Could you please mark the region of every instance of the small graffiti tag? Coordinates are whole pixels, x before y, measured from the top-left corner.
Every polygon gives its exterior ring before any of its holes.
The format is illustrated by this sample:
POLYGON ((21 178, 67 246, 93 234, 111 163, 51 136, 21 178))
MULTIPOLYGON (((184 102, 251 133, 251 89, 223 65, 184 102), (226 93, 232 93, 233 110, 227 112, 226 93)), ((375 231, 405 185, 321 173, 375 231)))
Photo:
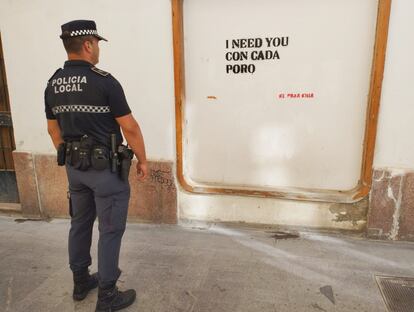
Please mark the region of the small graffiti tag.
POLYGON ((151 182, 160 184, 165 187, 169 190, 174 190, 175 188, 174 182, 173 179, 169 178, 171 177, 171 172, 167 171, 158 170, 154 170, 152 169, 150 174, 151 180, 151 182))

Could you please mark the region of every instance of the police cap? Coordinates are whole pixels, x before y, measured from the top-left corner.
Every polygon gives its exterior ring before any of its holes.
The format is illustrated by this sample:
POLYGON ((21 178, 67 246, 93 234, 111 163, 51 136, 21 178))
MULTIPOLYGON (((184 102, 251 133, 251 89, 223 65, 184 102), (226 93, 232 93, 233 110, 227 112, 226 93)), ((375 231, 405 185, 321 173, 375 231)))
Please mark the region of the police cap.
POLYGON ((98 34, 95 21, 89 20, 75 20, 64 24, 61 27, 62 33, 60 36, 61 39, 71 38, 72 37, 92 35, 101 40, 107 41, 107 40, 99 35, 98 34))

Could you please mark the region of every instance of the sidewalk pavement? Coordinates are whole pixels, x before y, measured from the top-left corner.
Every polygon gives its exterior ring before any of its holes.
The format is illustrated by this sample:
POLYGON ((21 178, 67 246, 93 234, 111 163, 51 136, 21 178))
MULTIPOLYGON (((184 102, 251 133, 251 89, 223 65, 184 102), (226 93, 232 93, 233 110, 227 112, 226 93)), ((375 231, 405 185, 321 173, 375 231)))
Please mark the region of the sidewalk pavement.
MULTIPOLYGON (((181 311, 242 312, 249 311, 271 312, 320 311, 351 312, 381 312, 386 311, 374 274, 414 277, 414 243, 371 241, 355 235, 319 233, 315 231, 299 231, 299 238, 277 239, 279 235, 270 228, 255 228, 226 226, 217 224, 197 226, 190 224, 181 226, 138 224, 128 223, 122 246, 120 266, 123 272, 118 283, 121 289, 132 287, 137 289, 138 301, 125 311, 145 311, 168 312, 181 311)), ((97 293, 94 289, 83 302, 74 302, 71 297, 72 287, 72 277, 67 265, 67 235, 70 225, 68 220, 34 221, 16 222, 14 218, 0 216, 0 311, 25 311, 94 311, 97 293)), ((96 259, 96 240, 93 245, 92 256, 96 259)), ((96 227, 94 234, 95 241, 98 233, 96 227)), ((91 270, 97 269, 95 261, 91 270)))

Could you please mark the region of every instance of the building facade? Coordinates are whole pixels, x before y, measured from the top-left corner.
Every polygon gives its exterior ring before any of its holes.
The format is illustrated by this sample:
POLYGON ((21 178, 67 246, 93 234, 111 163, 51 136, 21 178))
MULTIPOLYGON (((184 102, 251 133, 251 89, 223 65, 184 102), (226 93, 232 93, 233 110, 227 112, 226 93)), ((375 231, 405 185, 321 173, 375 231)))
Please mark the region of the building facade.
MULTIPOLYGON (((73 19, 95 19, 100 33, 110 42, 101 44, 101 60, 98 67, 110 72, 122 83, 130 106, 143 131, 150 161, 150 176, 145 183, 137 183, 132 169, 130 177, 132 192, 129 215, 131 220, 150 222, 175 223, 181 220, 196 220, 216 222, 239 222, 365 231, 372 237, 414 240, 414 172, 414 149, 411 140, 414 95, 411 90, 411 75, 414 65, 411 55, 414 49, 414 40, 409 30, 414 28, 414 21, 409 17, 414 5, 410 0, 394 0, 391 6, 386 48, 378 52, 386 53, 384 75, 375 135, 372 166, 368 170, 373 174, 365 195, 355 200, 339 200, 335 197, 319 197, 314 201, 311 196, 277 196, 274 191, 269 197, 248 185, 249 192, 202 192, 203 188, 195 186, 191 189, 182 184, 181 173, 186 172, 205 179, 213 190, 216 181, 212 164, 228 163, 217 174, 227 169, 231 172, 218 181, 224 185, 229 181, 242 186, 251 178, 243 173, 243 157, 237 168, 237 153, 221 154, 216 151, 226 150, 226 144, 219 140, 211 141, 211 154, 190 154, 203 132, 217 137, 221 135, 205 128, 220 124, 220 118, 210 118, 206 126, 184 118, 181 123, 190 125, 181 132, 177 129, 185 111, 177 111, 181 102, 177 101, 178 65, 183 57, 187 79, 186 92, 188 103, 204 74, 197 76, 190 71, 199 57, 187 51, 196 51, 204 40, 199 36, 205 29, 201 26, 199 34, 190 32, 204 16, 199 13, 210 8, 198 0, 184 0, 184 11, 177 11, 177 1, 164 0, 115 2, 111 1, 60 1, 38 0, 28 2, 0 0, 0 28, 8 95, 13 123, 15 148, 13 156, 22 213, 27 216, 56 217, 67 216, 67 182, 64 168, 56 166, 54 149, 47 134, 43 103, 43 93, 48 79, 58 67, 62 66, 66 56, 59 38, 60 24, 73 19), (177 16, 180 12, 184 14, 184 35, 180 46, 177 42, 177 16)), ((268 142, 272 136, 272 131, 256 146, 243 150, 243 154, 262 148, 263 153, 250 153, 246 160, 246 171, 263 173, 251 177, 255 184, 264 188, 273 183, 287 183, 288 193, 302 185, 294 185, 312 176, 319 178, 318 183, 311 179, 308 183, 316 189, 328 180, 339 189, 346 184, 347 167, 335 173, 334 169, 313 173, 290 171, 291 185, 285 180, 267 180, 266 167, 272 163, 262 156, 274 147, 268 142)), ((283 157, 296 157, 295 153, 309 154, 311 145, 300 137, 292 138, 284 146, 294 143, 303 149, 282 150, 283 157)), ((351 137, 349 152, 349 156, 329 160, 337 169, 355 154, 360 155, 361 144, 353 142, 351 137)), ((370 41, 379 17, 368 14, 354 17, 355 21, 367 22, 372 32, 365 34, 370 41)), ((227 0, 231 4, 212 12, 218 25, 220 12, 237 15, 237 4, 232 0, 227 0)), ((343 123, 350 128, 366 120, 365 115, 350 114, 343 123)), ((205 98, 207 104, 220 98, 221 88, 212 86, 205 98)), ((290 54, 295 55, 294 36, 300 32, 296 29, 285 30, 290 36, 290 54)), ((367 0, 366 12, 389 1, 367 0)), ((352 49, 372 55, 375 49, 369 50, 357 42, 352 49)), ((330 143, 333 150, 343 148, 345 143, 338 138, 330 143)), ((264 131, 259 120, 255 127, 249 125, 249 133, 264 131)), ((223 113, 229 121, 235 113, 231 108, 223 113)), ((257 65, 256 78, 266 66, 257 65)), ((321 116, 315 121, 320 124, 327 116, 321 116)), ((214 75, 213 69, 205 72, 205 76, 214 75)), ((293 168, 304 161, 299 157, 293 168)), ((320 165, 316 160, 308 168, 320 165)), ((338 6, 348 2, 336 0, 338 6)), ((370 76, 371 72, 365 71, 361 75, 370 76)), ((285 5, 284 0, 279 0, 278 5, 285 5)), ((358 155, 356 161, 357 167, 361 161, 358 155)), ((322 6, 324 0, 315 0, 322 6)), ((369 80, 360 80, 369 86, 369 80)), ((267 118, 262 125, 271 123, 267 118)), ((228 33, 237 37, 238 32, 228 33)), ((321 17, 327 14, 320 10, 321 17)), ((280 55, 280 59, 291 57, 280 55)), ((362 135, 365 128, 360 126, 362 135)), ((338 29, 346 28, 338 24, 338 29)))

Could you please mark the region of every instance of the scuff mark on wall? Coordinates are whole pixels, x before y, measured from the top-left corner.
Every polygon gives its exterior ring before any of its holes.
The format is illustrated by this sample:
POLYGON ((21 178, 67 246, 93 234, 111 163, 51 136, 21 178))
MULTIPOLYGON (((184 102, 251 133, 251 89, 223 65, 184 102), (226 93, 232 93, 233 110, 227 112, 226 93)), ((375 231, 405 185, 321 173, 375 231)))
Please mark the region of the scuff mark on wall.
POLYGON ((331 213, 335 215, 335 219, 332 221, 339 222, 351 222, 354 226, 358 225, 358 222, 366 222, 367 218, 368 208, 369 204, 368 197, 367 197, 362 200, 358 202, 350 204, 340 204, 336 203, 331 205, 329 209, 331 213))

